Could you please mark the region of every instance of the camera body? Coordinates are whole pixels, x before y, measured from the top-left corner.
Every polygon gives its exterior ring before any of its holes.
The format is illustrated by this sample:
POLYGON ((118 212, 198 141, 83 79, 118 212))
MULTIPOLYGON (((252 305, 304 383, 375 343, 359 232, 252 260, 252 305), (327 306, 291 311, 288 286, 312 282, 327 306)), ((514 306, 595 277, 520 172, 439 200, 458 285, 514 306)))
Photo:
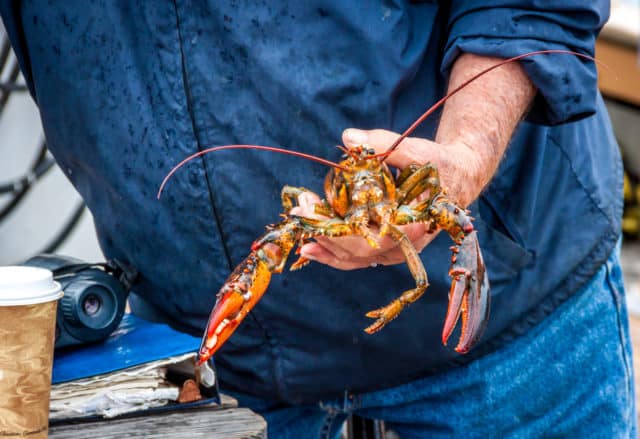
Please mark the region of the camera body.
POLYGON ((34 257, 28 260, 25 265, 49 269, 54 273, 54 279, 61 284, 64 295, 60 300, 57 311, 55 335, 55 349, 59 348, 95 342, 105 339, 116 329, 122 319, 125 310, 128 293, 128 287, 113 273, 102 268, 102 264, 88 264, 78 259, 66 256, 43 254, 34 257))

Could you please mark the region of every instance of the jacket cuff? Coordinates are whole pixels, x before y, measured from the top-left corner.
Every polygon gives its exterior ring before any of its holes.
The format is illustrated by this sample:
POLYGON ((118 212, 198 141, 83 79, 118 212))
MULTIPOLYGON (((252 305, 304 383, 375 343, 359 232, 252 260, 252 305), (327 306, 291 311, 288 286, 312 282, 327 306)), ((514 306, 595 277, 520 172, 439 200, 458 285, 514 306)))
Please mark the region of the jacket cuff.
MULTIPOLYGON (((508 58, 534 51, 552 49, 569 50, 593 56, 596 34, 608 15, 608 10, 600 14, 589 11, 572 15, 536 12, 509 8, 487 8, 475 9, 453 6, 450 17, 448 38, 441 67, 443 74, 447 75, 456 58, 463 52, 486 56, 508 58)), ((533 55, 519 61, 538 90, 537 96, 526 119, 532 122, 553 125, 574 121, 594 114, 596 110, 596 99, 598 92, 595 62, 568 54, 533 55)))

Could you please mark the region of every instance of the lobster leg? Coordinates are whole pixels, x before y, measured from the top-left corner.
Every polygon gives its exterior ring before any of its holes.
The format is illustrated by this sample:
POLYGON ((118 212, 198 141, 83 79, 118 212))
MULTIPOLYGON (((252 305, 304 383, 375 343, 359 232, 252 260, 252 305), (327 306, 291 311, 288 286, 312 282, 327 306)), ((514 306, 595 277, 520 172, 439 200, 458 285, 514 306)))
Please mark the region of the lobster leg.
POLYGON ((217 298, 216 304, 210 315, 207 326, 199 351, 197 363, 201 364, 208 360, 223 344, 232 334, 246 316, 261 298, 269 285, 272 273, 280 273, 283 269, 289 254, 294 245, 303 238, 301 234, 301 226, 295 218, 287 218, 279 224, 268 226, 266 232, 257 240, 253 243, 251 252, 234 270, 220 289, 217 298))
MULTIPOLYGON (((220 289, 215 307, 211 313, 198 355, 198 364, 205 362, 215 353, 230 336, 263 295, 269 285, 272 273, 282 273, 289 254, 294 246, 307 242, 311 237, 320 235, 329 236, 346 236, 354 233, 350 225, 337 217, 326 220, 318 220, 295 215, 287 215, 282 222, 267 227, 267 231, 253 243, 251 252, 235 269, 220 289)), ((307 259, 301 258, 292 265, 293 270, 301 268, 308 263, 307 259)))
POLYGON ((401 184, 411 175, 416 172, 416 170, 420 168, 420 165, 418 165, 414 163, 408 165, 404 168, 401 171, 397 176, 395 180, 395 183, 396 187, 400 187, 401 184))
POLYGON ((414 165, 406 168, 398 177, 396 181, 397 188, 396 191, 396 200, 399 205, 406 204, 413 200, 426 191, 429 190, 429 198, 426 202, 430 203, 437 193, 441 192, 441 188, 439 178, 439 174, 436 165, 431 163, 427 163, 421 166, 414 165))
POLYGON ((288 215, 288 218, 295 220, 299 223, 303 234, 306 234, 314 236, 340 237, 354 234, 354 233, 350 225, 338 217, 326 219, 317 219, 294 215, 288 215))
MULTIPOLYGON (((298 198, 301 194, 306 192, 314 194, 313 192, 303 187, 298 187, 285 185, 281 192, 281 199, 284 212, 288 214, 294 206, 294 200, 298 201, 298 198)), ((321 215, 329 217, 334 217, 335 213, 325 199, 320 204, 316 204, 314 209, 315 213, 321 215)))
POLYGON ((368 227, 368 215, 361 218, 357 215, 359 211, 355 211, 357 212, 350 218, 354 221, 347 222, 338 217, 326 219, 316 219, 292 215, 288 216, 296 219, 302 224, 303 232, 315 236, 341 237, 351 235, 358 235, 364 237, 372 248, 377 248, 379 245, 374 235, 368 227))
POLYGON ((297 203, 298 198, 302 193, 311 191, 303 187, 298 187, 286 185, 282 188, 281 195, 281 199, 284 212, 287 213, 294 207, 294 199, 297 203))
POLYGON ((398 208, 394 219, 396 225, 408 224, 414 222, 428 222, 447 231, 454 242, 451 268, 449 272, 452 282, 449 294, 449 302, 442 335, 442 341, 446 345, 459 320, 461 320, 461 334, 455 350, 460 353, 466 353, 475 345, 482 335, 488 322, 490 307, 490 298, 489 283, 479 246, 477 236, 467 212, 450 201, 441 193, 437 193, 432 200, 425 200, 412 207, 403 205, 398 208))
POLYGON ((374 323, 365 329, 365 332, 371 334, 376 332, 383 328, 387 323, 396 318, 405 306, 416 301, 421 297, 428 286, 428 280, 426 271, 417 251, 406 235, 399 229, 393 225, 388 224, 389 236, 398 243, 406 259, 409 268, 416 283, 416 287, 404 292, 397 298, 384 307, 368 312, 365 316, 378 319, 374 323))
POLYGON ((417 217, 417 221, 427 222, 432 221, 440 228, 446 230, 452 239, 457 244, 466 234, 471 233, 474 229, 472 222, 472 218, 468 215, 468 211, 458 206, 447 198, 443 193, 438 193, 430 200, 426 200, 422 201, 413 207, 414 211, 422 212, 417 217))

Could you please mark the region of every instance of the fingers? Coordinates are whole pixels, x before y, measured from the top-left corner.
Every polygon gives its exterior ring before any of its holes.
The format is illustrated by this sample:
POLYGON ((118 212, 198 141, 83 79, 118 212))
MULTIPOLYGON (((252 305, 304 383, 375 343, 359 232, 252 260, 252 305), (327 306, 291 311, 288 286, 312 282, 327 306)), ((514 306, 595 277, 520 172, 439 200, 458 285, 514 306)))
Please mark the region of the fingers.
POLYGON ((301 256, 341 270, 352 270, 366 267, 370 265, 361 260, 349 259, 345 259, 336 255, 326 248, 317 243, 310 243, 304 245, 301 249, 301 256))
POLYGON ((296 206, 288 213, 295 215, 303 216, 308 218, 312 218, 319 219, 323 217, 315 213, 314 206, 322 201, 317 194, 310 192, 304 192, 298 196, 298 206, 296 206))
MULTIPOLYGON (((301 256, 330 266, 337 269, 350 270, 369 267, 373 265, 391 265, 405 262, 405 257, 397 243, 388 236, 378 238, 379 248, 373 248, 363 237, 354 235, 336 238, 317 236, 314 243, 308 243, 301 247, 301 256)), ((315 212, 314 206, 322 201, 317 195, 311 192, 304 192, 297 197, 298 205, 293 208, 290 213, 310 218, 322 219, 323 217, 315 212)), ((400 227, 419 252, 434 238, 435 234, 427 234, 425 224, 411 224, 400 227)), ((381 133, 384 130, 373 130, 381 133)), ((372 229, 375 235, 377 230, 372 229)))
MULTIPOLYGON (((400 135, 391 131, 379 129, 373 130, 361 130, 353 128, 350 128, 343 131, 342 138, 343 142, 346 147, 351 147, 361 145, 365 145, 374 149, 378 153, 385 152, 400 135)), ((403 143, 407 141, 407 138, 403 143)))
MULTIPOLYGON (((316 237, 316 241, 340 258, 345 259, 350 257, 367 258, 374 260, 385 254, 398 248, 398 243, 388 236, 381 237, 377 237, 379 248, 372 248, 361 236, 352 235, 338 238, 332 238, 320 236, 316 237)), ((423 224, 412 224, 399 227, 407 236, 413 244, 417 251, 421 251, 434 237, 434 234, 427 233, 427 227, 423 224)), ((377 229, 372 229, 373 234, 377 234, 377 229)))
POLYGON ((439 229, 434 232, 428 232, 428 227, 422 223, 408 226, 407 227, 408 230, 407 235, 418 252, 419 253, 432 241, 434 240, 441 230, 439 229))
MULTIPOLYGON (((388 237, 377 237, 378 248, 373 248, 362 236, 353 235, 336 238, 323 237, 323 236, 316 237, 316 241, 336 254, 345 257, 362 257, 360 258, 375 257, 397 246, 397 244, 388 237)), ((376 231, 373 231, 375 236, 376 231)))
MULTIPOLYGON (((380 238, 380 247, 376 249, 371 247, 361 236, 352 236, 337 238, 318 236, 315 243, 306 244, 301 249, 302 256, 341 270, 349 270, 368 267, 374 265, 392 265, 406 262, 405 256, 397 243, 388 237, 380 238)), ((418 251, 425 247, 437 235, 426 233, 424 224, 413 224, 401 227, 418 251)))
POLYGON ((405 262, 405 259, 401 251, 397 248, 391 251, 372 257, 359 257, 342 253, 337 254, 333 252, 319 243, 310 243, 304 245, 301 249, 301 256, 324 264, 340 270, 351 270, 370 267, 377 265, 392 265, 405 262))

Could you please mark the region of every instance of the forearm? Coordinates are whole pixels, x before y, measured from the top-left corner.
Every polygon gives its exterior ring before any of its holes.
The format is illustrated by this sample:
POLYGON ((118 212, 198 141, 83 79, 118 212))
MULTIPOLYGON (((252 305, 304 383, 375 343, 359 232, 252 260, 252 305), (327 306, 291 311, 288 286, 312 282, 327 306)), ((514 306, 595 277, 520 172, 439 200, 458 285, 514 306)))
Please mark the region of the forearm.
MULTIPOLYGON (((514 62, 505 65, 477 79, 447 101, 444 108, 435 140, 442 145, 439 159, 443 182, 453 197, 463 205, 467 205, 475 199, 494 175, 515 128, 531 103, 536 91, 520 64, 514 62)), ((463 54, 456 61, 452 69, 449 84, 450 91, 478 72, 497 63, 500 59, 463 54)))

